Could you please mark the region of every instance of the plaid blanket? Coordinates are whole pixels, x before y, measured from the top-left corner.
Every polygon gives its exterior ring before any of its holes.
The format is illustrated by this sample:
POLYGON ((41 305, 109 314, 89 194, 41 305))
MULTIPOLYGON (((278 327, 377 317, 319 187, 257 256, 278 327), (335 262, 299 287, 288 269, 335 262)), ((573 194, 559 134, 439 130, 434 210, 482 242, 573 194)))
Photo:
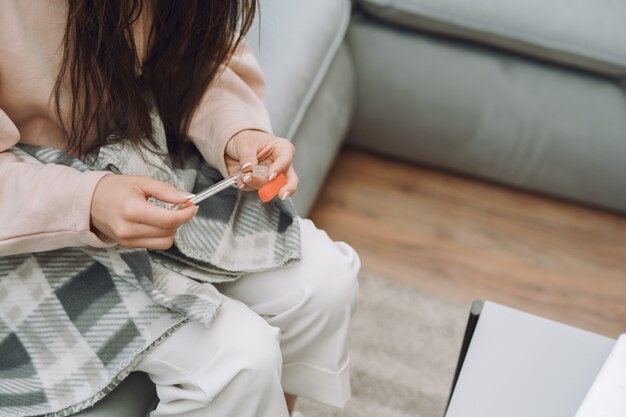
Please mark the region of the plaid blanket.
MULTIPOLYGON (((271 269, 297 262, 300 256, 300 233, 295 211, 291 203, 278 200, 263 205, 254 193, 243 193, 233 188, 222 192, 201 203, 199 213, 178 231, 173 248, 166 251, 129 250, 119 247, 104 249, 86 247, 62 249, 0 258, 0 416, 70 415, 92 405, 118 385, 152 346, 156 345, 188 319, 208 325, 218 311, 224 297, 209 283, 233 280, 245 273, 271 269)), ((52 163, 70 166, 80 171, 106 169, 121 174, 149 175, 169 182, 186 191, 197 192, 222 179, 221 175, 206 164, 198 153, 189 149, 181 167, 165 163, 164 158, 152 153, 141 155, 122 142, 101 148, 97 157, 83 161, 55 149, 20 145, 10 150, 23 160, 38 163, 52 163)), ((164 147, 164 135, 159 143, 164 147)))

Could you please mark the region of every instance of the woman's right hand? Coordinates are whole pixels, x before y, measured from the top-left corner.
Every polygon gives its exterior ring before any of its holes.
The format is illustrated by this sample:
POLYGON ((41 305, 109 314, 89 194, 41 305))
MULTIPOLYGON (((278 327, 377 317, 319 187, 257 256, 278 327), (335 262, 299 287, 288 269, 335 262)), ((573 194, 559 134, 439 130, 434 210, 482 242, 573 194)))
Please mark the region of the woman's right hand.
POLYGON ((101 179, 96 187, 92 200, 91 209, 91 224, 96 234, 103 235, 125 247, 132 248, 167 249, 172 246, 177 228, 191 219, 196 214, 198 207, 193 205, 179 210, 171 210, 153 205, 147 201, 149 197, 153 197, 161 201, 174 204, 185 203, 191 195, 180 191, 171 185, 149 177, 141 176, 107 175, 101 179))

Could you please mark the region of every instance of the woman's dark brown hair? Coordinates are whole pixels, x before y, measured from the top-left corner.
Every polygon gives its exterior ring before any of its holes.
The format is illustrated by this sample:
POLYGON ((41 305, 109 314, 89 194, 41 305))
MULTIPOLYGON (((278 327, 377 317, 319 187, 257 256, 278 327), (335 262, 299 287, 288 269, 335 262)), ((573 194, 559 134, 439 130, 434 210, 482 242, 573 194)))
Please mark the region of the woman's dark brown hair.
POLYGON ((156 106, 166 129, 169 152, 175 153, 189 126, 193 112, 209 84, 214 80, 251 24, 257 8, 256 0, 69 0, 69 14, 63 42, 64 54, 54 91, 56 110, 60 119, 69 121, 65 127, 69 143, 68 150, 84 155, 104 144, 110 134, 129 139, 139 146, 145 137, 153 144, 150 111, 156 106), (147 21, 152 23, 150 35, 146 41, 150 47, 145 61, 141 63, 133 34, 133 28, 144 12, 149 14, 147 21), (69 90, 71 95, 68 114, 61 113, 62 90, 69 90))

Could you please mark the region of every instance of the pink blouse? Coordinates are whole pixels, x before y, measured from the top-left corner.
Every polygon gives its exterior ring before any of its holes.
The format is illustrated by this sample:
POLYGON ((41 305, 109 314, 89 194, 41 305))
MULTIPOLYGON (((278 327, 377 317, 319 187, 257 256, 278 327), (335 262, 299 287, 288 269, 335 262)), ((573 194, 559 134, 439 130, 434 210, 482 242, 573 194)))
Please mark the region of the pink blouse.
MULTIPOLYGON (((98 182, 108 172, 95 172, 81 173, 69 167, 50 164, 39 165, 18 161, 14 154, 5 151, 18 142, 64 149, 62 125, 55 113, 52 94, 62 55, 61 46, 67 15, 67 0, 3 0, 0 4, 0 256, 29 252, 42 251, 65 247, 88 245, 98 247, 111 246, 98 238, 90 229, 90 209, 93 193, 98 182)), ((271 132, 270 121, 263 102, 264 79, 259 66, 250 50, 242 45, 221 75, 204 94, 192 118, 189 135, 208 163, 225 173, 224 151, 228 139, 242 130, 253 129, 271 132)), ((147 50, 144 42, 147 24, 141 18, 135 32, 138 49, 145 56, 147 50)))

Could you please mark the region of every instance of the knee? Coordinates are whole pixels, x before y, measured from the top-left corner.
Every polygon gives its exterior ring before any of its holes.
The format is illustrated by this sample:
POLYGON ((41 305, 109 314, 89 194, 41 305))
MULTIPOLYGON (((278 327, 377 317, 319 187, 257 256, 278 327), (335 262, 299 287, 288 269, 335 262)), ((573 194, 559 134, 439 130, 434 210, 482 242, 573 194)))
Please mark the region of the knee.
POLYGON ((226 300, 214 320, 208 328, 192 322, 187 323, 152 351, 138 364, 137 369, 148 373, 157 386, 160 402, 159 408, 165 415, 167 410, 177 410, 176 414, 200 410, 213 402, 218 398, 226 398, 234 393, 235 397, 250 398, 256 395, 261 396, 270 391, 280 391, 280 378, 282 367, 282 356, 279 344, 280 330, 267 324, 261 317, 253 313, 242 303, 232 300, 226 300))
POLYGON ((259 316, 249 317, 248 322, 231 323, 233 327, 229 337, 222 341, 222 348, 226 350, 228 359, 235 365, 234 372, 234 380, 245 381, 245 385, 251 388, 255 387, 262 388, 273 382, 280 381, 280 374, 282 366, 282 356, 280 348, 280 329, 271 326, 259 316))
POLYGON ((346 311, 353 313, 356 307, 358 296, 358 273, 360 269, 360 261, 358 255, 350 246, 343 242, 333 242, 334 250, 325 252, 325 258, 319 260, 318 269, 306 285, 307 300, 312 309, 324 314, 345 316, 346 311))
POLYGON ((282 365, 282 356, 279 343, 279 330, 266 325, 261 335, 239 344, 233 348, 233 357, 239 364, 238 379, 244 379, 249 387, 257 387, 262 389, 273 383, 280 383, 280 376, 282 365))
POLYGON ((213 328, 211 339, 195 341, 206 345, 205 350, 198 346, 198 350, 211 351, 208 360, 193 370, 196 378, 206 384, 204 390, 211 399, 216 397, 228 387, 234 387, 248 393, 261 392, 280 383, 280 377, 282 366, 282 356, 280 348, 280 330, 270 325, 261 317, 253 313, 243 304, 234 300, 226 300, 222 306, 215 320, 212 324, 213 328))

